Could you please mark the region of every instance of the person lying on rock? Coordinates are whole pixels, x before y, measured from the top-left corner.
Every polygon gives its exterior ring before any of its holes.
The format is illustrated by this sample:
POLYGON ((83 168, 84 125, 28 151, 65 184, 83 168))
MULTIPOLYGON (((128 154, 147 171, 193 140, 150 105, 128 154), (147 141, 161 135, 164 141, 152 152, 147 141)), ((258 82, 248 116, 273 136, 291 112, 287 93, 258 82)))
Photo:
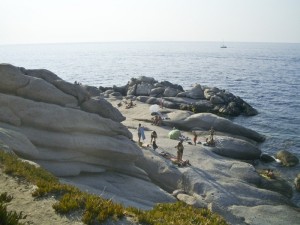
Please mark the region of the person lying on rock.
POLYGON ((126 105, 126 109, 132 108, 132 107, 136 105, 137 104, 133 104, 132 98, 129 103, 126 105))
POLYGON ((267 169, 266 172, 266 176, 270 178, 271 179, 275 179, 276 178, 274 172, 273 174, 273 170, 269 169, 267 169))

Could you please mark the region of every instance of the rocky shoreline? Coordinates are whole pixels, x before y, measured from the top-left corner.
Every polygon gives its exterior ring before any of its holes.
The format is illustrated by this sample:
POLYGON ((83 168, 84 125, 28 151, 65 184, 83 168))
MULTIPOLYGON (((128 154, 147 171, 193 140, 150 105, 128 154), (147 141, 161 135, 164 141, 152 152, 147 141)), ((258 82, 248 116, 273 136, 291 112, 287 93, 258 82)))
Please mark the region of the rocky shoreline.
POLYGON ((141 102, 152 104, 163 104, 164 107, 174 109, 189 110, 198 113, 207 112, 227 116, 239 116, 237 115, 254 116, 259 112, 242 99, 225 90, 214 87, 201 86, 200 84, 196 84, 189 90, 184 90, 180 85, 165 81, 159 82, 153 78, 142 76, 138 78, 132 78, 126 85, 118 87, 117 86, 109 87, 100 87, 98 88, 85 86, 89 90, 92 95, 101 96, 106 98, 110 96, 119 97, 123 97, 125 96, 136 99, 141 102))
POLYGON ((268 179, 260 175, 253 163, 261 158, 259 143, 263 142, 265 137, 254 131, 236 124, 218 115, 236 116, 241 114, 251 116, 258 112, 241 99, 223 90, 195 85, 191 90, 185 91, 180 86, 165 82, 158 82, 153 79, 145 77, 133 79, 123 87, 102 88, 90 87, 66 82, 48 70, 30 70, 5 64, 0 64, 1 81, 0 86, 0 146, 8 151, 12 151, 22 158, 36 162, 60 178, 63 182, 70 183, 88 191, 127 205, 147 209, 160 202, 173 202, 179 199, 197 207, 205 207, 220 214, 231 224, 298 224, 300 219, 299 209, 289 200, 295 190, 283 179, 279 177, 275 180, 268 179), (179 142, 168 138, 168 134, 174 126, 180 130, 185 137, 192 137, 192 131, 196 131, 201 144, 189 145, 188 140, 184 142, 184 158, 190 160, 192 167, 178 167, 150 147, 139 147, 136 142, 137 138, 136 128, 140 122, 144 125, 146 138, 143 144, 149 144, 151 130, 156 130, 159 136, 157 142, 160 150, 176 155, 175 145, 179 142), (163 120, 162 126, 151 125, 150 104, 159 104, 163 101, 164 109, 160 110, 169 120, 163 120), (208 129, 213 126, 215 130, 216 145, 212 147, 203 145, 208 134, 208 129), (129 108, 118 104, 126 99, 133 99, 136 106, 129 108))

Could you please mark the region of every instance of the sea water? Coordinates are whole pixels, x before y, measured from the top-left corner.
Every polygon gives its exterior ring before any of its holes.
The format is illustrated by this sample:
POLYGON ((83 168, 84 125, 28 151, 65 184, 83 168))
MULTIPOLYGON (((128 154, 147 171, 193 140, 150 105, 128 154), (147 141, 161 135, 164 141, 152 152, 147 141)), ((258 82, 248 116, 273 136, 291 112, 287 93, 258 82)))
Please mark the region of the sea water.
MULTIPOLYGON (((8 63, 29 69, 45 68, 53 72, 65 80, 71 82, 79 82, 86 85, 101 86, 125 85, 133 77, 146 76, 153 77, 159 81, 167 80, 173 83, 182 85, 184 89, 189 89, 194 83, 227 90, 235 95, 240 97, 258 110, 259 114, 252 117, 241 116, 230 119, 237 123, 254 130, 266 136, 266 141, 259 146, 263 152, 273 155, 279 150, 286 150, 296 154, 300 159, 300 44, 264 43, 227 43, 227 48, 220 48, 220 43, 214 42, 109 42, 107 43, 41 44, 27 45, 0 45, 0 63, 8 63)), ((291 182, 295 173, 300 172, 300 166, 290 169, 294 175, 289 178, 291 182)))

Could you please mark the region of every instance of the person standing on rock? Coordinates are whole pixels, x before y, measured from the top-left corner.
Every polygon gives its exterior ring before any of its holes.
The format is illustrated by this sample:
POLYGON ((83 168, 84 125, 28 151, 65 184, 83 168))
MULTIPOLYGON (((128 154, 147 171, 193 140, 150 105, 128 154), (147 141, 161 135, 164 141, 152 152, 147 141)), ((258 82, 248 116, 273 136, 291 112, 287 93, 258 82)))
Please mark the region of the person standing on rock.
POLYGON ((193 140, 195 146, 197 142, 197 134, 194 130, 193 135, 194 135, 193 140))
POLYGON ((177 148, 177 161, 180 162, 182 161, 183 151, 184 149, 183 144, 183 140, 182 140, 177 144, 178 145, 174 147, 177 148))
POLYGON ((214 141, 213 136, 215 131, 214 131, 213 127, 211 127, 210 132, 210 140, 213 144, 214 141))
POLYGON ((153 142, 151 141, 156 141, 157 135, 156 131, 152 131, 151 136, 150 144, 151 143, 153 142))
POLYGON ((140 140, 142 135, 142 131, 143 127, 142 129, 141 125, 140 123, 137 130, 138 132, 138 143, 140 143, 140 140))

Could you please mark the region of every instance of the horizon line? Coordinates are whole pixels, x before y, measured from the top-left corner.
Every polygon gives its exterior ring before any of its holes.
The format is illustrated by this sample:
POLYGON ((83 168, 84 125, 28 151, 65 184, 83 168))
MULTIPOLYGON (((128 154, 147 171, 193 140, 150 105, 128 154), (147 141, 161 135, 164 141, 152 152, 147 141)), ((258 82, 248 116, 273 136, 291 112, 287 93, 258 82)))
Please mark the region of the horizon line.
MULTIPOLYGON (((223 41, 69 41, 71 42, 39 42, 29 43, 31 42, 25 43, 0 43, 0 46, 22 45, 46 45, 65 44, 87 44, 106 43, 201 43, 199 42, 206 43, 204 42, 211 43, 223 43, 223 41)), ((266 41, 224 41, 226 43, 253 43, 278 44, 300 44, 300 42, 286 42, 266 41)))

